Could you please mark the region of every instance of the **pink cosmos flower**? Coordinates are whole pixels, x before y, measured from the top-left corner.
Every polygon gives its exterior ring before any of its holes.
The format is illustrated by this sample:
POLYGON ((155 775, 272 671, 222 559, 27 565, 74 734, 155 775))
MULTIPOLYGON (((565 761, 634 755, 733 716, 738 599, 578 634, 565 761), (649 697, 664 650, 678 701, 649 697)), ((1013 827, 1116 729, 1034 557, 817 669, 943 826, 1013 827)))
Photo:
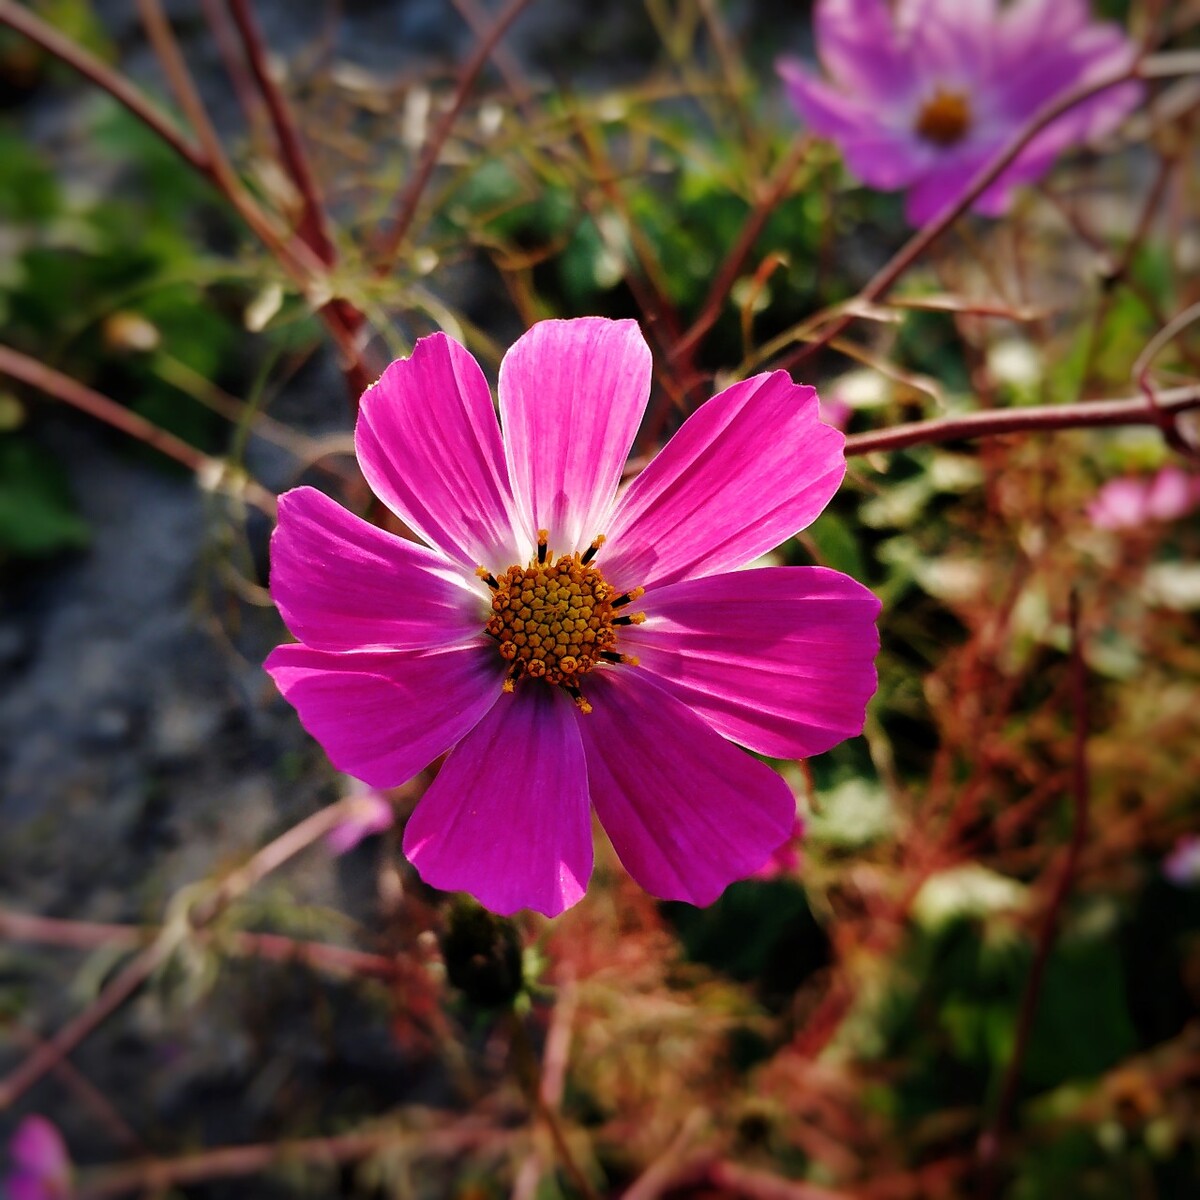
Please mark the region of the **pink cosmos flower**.
POLYGON ((326 846, 334 856, 345 854, 368 837, 385 831, 395 823, 395 811, 388 799, 377 790, 355 781, 350 781, 358 786, 345 801, 348 807, 348 815, 331 829, 325 839, 326 846))
POLYGON ((1180 837, 1171 852, 1163 859, 1162 868, 1164 876, 1179 887, 1191 887, 1200 884, 1200 835, 1188 834, 1180 837))
POLYGON ((877 599, 843 574, 814 566, 736 570, 813 521, 844 475, 843 435, 819 422, 817 395, 779 371, 738 382, 703 405, 620 496, 617 487, 651 390, 651 356, 634 322, 590 318, 538 323, 508 350, 499 373, 500 426, 484 375, 468 351, 442 333, 424 338, 363 395, 355 436, 358 461, 374 493, 428 545, 418 545, 367 524, 310 487, 284 494, 272 543, 271 592, 299 644, 277 647, 265 667, 338 768, 380 788, 402 784, 445 751, 450 753, 406 825, 404 851, 428 885, 470 893, 498 914, 527 907, 554 916, 583 896, 593 863, 592 806, 626 868, 651 894, 703 905, 761 866, 792 833, 796 803, 785 780, 733 743, 776 758, 813 755, 860 731, 875 677, 877 599))
POLYGON ((57 1127, 50 1120, 38 1115, 30 1115, 21 1121, 9 1143, 11 1167, 4 1180, 4 1195, 10 1200, 69 1200, 71 1193, 71 1166, 65 1143, 57 1127))
MULTIPOLYGON (((959 197, 970 181, 1048 101, 1131 64, 1137 51, 1117 26, 1091 21, 1088 0, 897 0, 817 0, 815 11, 816 48, 829 81, 818 78, 796 60, 784 59, 777 65, 792 101, 811 130, 838 143, 850 169, 870 186, 884 190, 907 189, 906 217, 913 226, 928 223, 959 197)), ((1107 89, 1069 111, 1039 134, 974 204, 975 209, 993 217, 1007 210, 1013 188, 1041 177, 1064 149, 1111 131, 1140 100, 1141 85, 1130 83, 1107 89)))
POLYGON ((1167 466, 1152 476, 1127 476, 1110 480, 1101 487, 1087 508, 1087 515, 1093 524, 1101 529, 1115 530, 1140 527, 1148 523, 1174 520, 1200 507, 1200 478, 1178 467, 1167 466))

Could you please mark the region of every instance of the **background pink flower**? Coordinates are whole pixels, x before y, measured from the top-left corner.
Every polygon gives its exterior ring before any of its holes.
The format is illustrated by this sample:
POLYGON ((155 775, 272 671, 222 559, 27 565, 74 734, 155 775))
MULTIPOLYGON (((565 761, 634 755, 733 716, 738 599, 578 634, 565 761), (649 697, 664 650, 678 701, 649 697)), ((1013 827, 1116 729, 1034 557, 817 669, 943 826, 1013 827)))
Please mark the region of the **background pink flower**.
POLYGON ((1089 505, 1086 513, 1093 524, 1100 528, 1113 530, 1139 527, 1148 523, 1175 520, 1200 507, 1200 477, 1178 467, 1168 466, 1151 476, 1128 476, 1110 480, 1101 487, 1089 505))
POLYGON ((385 831, 395 823, 395 811, 393 805, 381 792, 357 781, 351 781, 356 787, 343 801, 348 807, 348 815, 330 830, 325 839, 326 845, 333 854, 340 855, 348 852, 368 837, 385 831))
POLYGON ((581 898, 591 871, 593 806, 628 871, 653 895, 704 904, 762 865, 793 832, 794 796, 778 774, 733 744, 776 757, 810 756, 860 731, 875 684, 877 599, 847 576, 818 567, 738 569, 813 521, 844 475, 843 436, 819 420, 817 394, 778 371, 737 383, 702 406, 619 497, 618 482, 649 397, 651 358, 635 322, 588 319, 540 322, 508 350, 499 373, 500 427, 483 373, 468 352, 442 333, 422 339, 363 396, 356 433, 358 460, 375 493, 430 549, 370 526, 309 487, 282 496, 272 548, 271 592, 299 645, 280 646, 265 667, 338 768, 376 787, 398 786, 442 753, 450 754, 405 828, 404 851, 430 886, 467 892, 498 913, 529 907, 552 916, 581 898))
MULTIPOLYGON (((1047 101, 1133 62, 1136 49, 1117 26, 1093 22, 1086 0, 912 0, 818 0, 815 9, 816 46, 828 80, 819 78, 793 58, 778 64, 790 98, 811 130, 838 143, 849 168, 867 185, 884 190, 907 189, 906 216, 914 226, 928 222, 958 198, 973 177, 1047 101)), ((1014 187, 1040 178, 1064 149, 1112 130, 1141 99, 1140 83, 1112 87, 1065 114, 1035 138, 972 207, 990 216, 1006 212, 1014 187)))
POLYGON ((58 1129, 51 1121, 39 1115, 29 1115, 21 1121, 9 1143, 10 1169, 4 1179, 4 1196, 9 1200, 69 1200, 71 1193, 71 1166, 65 1143, 58 1129))

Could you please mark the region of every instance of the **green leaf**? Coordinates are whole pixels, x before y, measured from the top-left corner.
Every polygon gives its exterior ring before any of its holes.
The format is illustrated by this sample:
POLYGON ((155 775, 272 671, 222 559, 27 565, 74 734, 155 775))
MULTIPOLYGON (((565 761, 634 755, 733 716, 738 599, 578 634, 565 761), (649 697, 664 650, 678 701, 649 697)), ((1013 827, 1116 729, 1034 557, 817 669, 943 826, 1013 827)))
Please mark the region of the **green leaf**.
POLYGON ((87 545, 89 538, 87 526, 74 509, 65 477, 54 459, 25 436, 0 437, 0 553, 26 557, 41 557, 87 545))

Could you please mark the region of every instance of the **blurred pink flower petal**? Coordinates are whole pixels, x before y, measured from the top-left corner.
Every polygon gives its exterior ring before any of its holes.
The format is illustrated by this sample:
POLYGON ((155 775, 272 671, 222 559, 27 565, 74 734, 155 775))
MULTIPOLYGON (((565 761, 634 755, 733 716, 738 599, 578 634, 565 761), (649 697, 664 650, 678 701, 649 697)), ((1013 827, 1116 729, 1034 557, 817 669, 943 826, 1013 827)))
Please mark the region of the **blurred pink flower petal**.
POLYGON ((271 593, 300 644, 277 647, 265 667, 337 766, 377 789, 401 785, 443 752, 449 756, 405 828, 404 851, 431 887, 466 891, 499 914, 530 908, 553 916, 582 897, 592 866, 592 805, 627 869, 653 895, 705 904, 764 864, 792 834, 796 805, 785 781, 734 743, 776 756, 814 755, 861 731, 875 676, 877 599, 853 579, 818 567, 738 569, 811 523, 826 505, 844 476, 843 436, 820 419, 817 395, 779 371, 738 382, 696 410, 641 475, 618 494, 619 479, 649 398, 652 358, 634 322, 587 318, 536 324, 506 354, 498 375, 503 437, 480 370, 466 350, 441 333, 423 339, 363 395, 356 437, 359 460, 377 496, 431 548, 414 546, 366 524, 303 487, 282 497, 272 549, 271 593))
MULTIPOLYGON (((1076 88, 1131 65, 1137 49, 1116 25, 1092 21, 1086 0, 1016 0, 1000 8, 993 0, 834 0, 816 0, 815 17, 816 51, 828 79, 821 79, 795 59, 781 59, 778 67, 792 102, 813 132, 837 142, 851 171, 873 188, 908 191, 906 214, 911 225, 924 225, 954 203, 976 173, 994 157, 1043 105, 1076 88)), ((1062 151, 1112 130, 1140 102, 1142 85, 1132 82, 1107 89, 1067 112, 1036 136, 972 207, 986 215, 999 215, 1007 209, 1014 187, 1040 178, 1062 151)))
POLYGON ((802 854, 798 844, 804 838, 805 826, 804 819, 797 815, 790 838, 781 845, 752 877, 761 880, 767 880, 798 872, 802 865, 802 854))
POLYGON ((336 855, 344 854, 368 837, 385 831, 395 823, 395 813, 392 804, 377 790, 365 788, 345 800, 350 814, 335 826, 326 836, 326 844, 331 852, 336 855))
POLYGON ((1200 477, 1173 465, 1162 469, 1153 476, 1132 476, 1113 479, 1102 486, 1087 508, 1087 515, 1094 525, 1103 529, 1115 530, 1139 527, 1147 523, 1176 520, 1200 507, 1200 477))
POLYGON ((1189 887, 1200 885, 1200 835, 1191 834, 1180 837, 1172 850, 1163 861, 1162 868, 1164 876, 1172 882, 1181 887, 1189 887))
POLYGON ((853 414, 853 408, 847 403, 839 398, 836 393, 834 395, 820 399, 819 410, 821 421, 843 432, 853 414))
POLYGON ((9 1143, 11 1167, 4 1181, 4 1195, 10 1200, 68 1200, 71 1194, 71 1165, 66 1146, 61 1134, 53 1123, 40 1115, 31 1115, 21 1121, 9 1143))

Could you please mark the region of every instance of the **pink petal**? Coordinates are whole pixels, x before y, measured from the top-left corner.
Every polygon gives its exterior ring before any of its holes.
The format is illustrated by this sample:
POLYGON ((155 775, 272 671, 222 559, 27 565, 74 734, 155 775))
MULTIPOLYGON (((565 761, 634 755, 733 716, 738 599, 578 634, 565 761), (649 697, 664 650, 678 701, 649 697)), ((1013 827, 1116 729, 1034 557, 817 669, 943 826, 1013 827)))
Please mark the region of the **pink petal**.
POLYGON ((1149 483, 1146 496, 1146 512, 1150 519, 1162 521, 1174 520, 1191 512, 1197 505, 1197 478, 1179 467, 1165 467, 1158 472, 1149 483))
POLYGON ((337 654, 292 644, 276 647, 264 665, 285 697, 297 710, 304 728, 321 744, 335 767, 378 789, 397 786, 408 780, 472 729, 496 701, 502 690, 504 668, 491 639, 482 636, 477 642, 447 649, 337 654))
POLYGON ((621 630, 620 649, 638 656, 640 668, 687 705, 719 733, 760 753, 782 758, 801 758, 817 754, 862 731, 866 704, 878 685, 874 663, 880 640, 874 623, 881 603, 865 587, 839 572, 817 567, 770 567, 708 577, 653 589, 638 604, 647 614, 646 624, 621 630))
POLYGON ((553 917, 581 899, 591 872, 593 852, 586 768, 573 703, 562 690, 531 682, 504 696, 452 752, 408 821, 403 851, 428 885, 446 891, 467 891, 489 910, 506 916, 526 907, 553 917))
POLYGON ((601 559, 607 578, 619 587, 662 585, 693 576, 709 575, 740 566, 782 542, 815 519, 837 489, 845 472, 844 435, 821 422, 815 390, 794 384, 785 372, 756 375, 723 391, 694 412, 624 494, 610 522, 601 559))
POLYGON ((313 488, 303 487, 280 496, 278 524, 271 541, 271 593, 290 632, 312 648, 335 651, 375 648, 418 649, 467 641, 479 633, 487 616, 487 602, 480 590, 465 580, 461 570, 433 551, 368 524, 313 488))
POLYGON ((345 854, 369 837, 389 829, 395 822, 395 810, 386 797, 377 790, 365 788, 343 799, 347 814, 344 819, 332 828, 326 836, 325 844, 333 855, 345 854))
POLYGON ((1136 527, 1148 519, 1147 509, 1148 481, 1138 477, 1120 477, 1109 481, 1102 486, 1088 506, 1087 514, 1092 523, 1099 528, 1113 530, 1136 527))
POLYGON ((548 530, 553 553, 584 551, 605 525, 622 472, 649 397, 652 362, 650 352, 634 320, 581 319, 540 321, 514 344, 502 360, 499 378, 499 394, 510 473, 519 508, 529 522, 528 532, 534 539, 539 528, 548 530))
POLYGON ((71 1165, 64 1139, 54 1124, 40 1115, 30 1115, 22 1120, 8 1144, 13 1168, 2 1181, 2 1192, 11 1200, 67 1200, 72 1193, 71 1165))
POLYGON ((901 0, 896 9, 896 25, 907 51, 917 62, 919 72, 927 78, 940 78, 952 81, 960 79, 977 87, 988 82, 993 74, 998 27, 995 10, 997 0, 901 0))
POLYGON ((930 148, 905 125, 897 125, 891 113, 885 118, 876 106, 867 106, 857 94, 849 94, 810 76, 795 60, 781 59, 777 66, 790 99, 806 124, 813 132, 836 141, 851 172, 866 184, 886 190, 907 186, 925 169, 933 158, 930 148))
POLYGON ((911 60, 896 43, 891 15, 884 0, 821 0, 814 9, 814 29, 818 56, 822 65, 839 86, 877 105, 903 95, 911 89, 914 75, 911 60))
POLYGON ((14 1165, 28 1172, 47 1178, 65 1175, 69 1170, 70 1162, 65 1142, 57 1127, 45 1117, 33 1113, 21 1120, 9 1143, 9 1151, 14 1165))
POLYGON ((593 803, 622 863, 638 883, 654 896, 705 905, 712 903, 729 884, 758 870, 792 833, 796 812, 795 800, 787 784, 776 773, 712 731, 680 701, 658 687, 637 668, 622 667, 589 675, 585 691, 594 711, 579 718, 593 803))
MULTIPOLYGON (((905 209, 906 220, 915 227, 923 226, 937 217, 961 197, 966 188, 986 163, 997 154, 999 146, 988 146, 977 149, 959 150, 955 153, 945 156, 925 173, 907 193, 905 209)), ((999 180, 988 190, 995 193, 996 207, 991 214, 996 215, 1007 207, 1009 189, 999 180)))
POLYGON ((378 497, 423 539, 469 570, 483 564, 494 571, 527 560, 532 549, 514 534, 511 499, 498 423, 487 383, 476 361, 462 346, 440 332, 417 341, 410 358, 392 362, 378 382, 363 394, 355 436, 357 459, 369 484, 378 497))

